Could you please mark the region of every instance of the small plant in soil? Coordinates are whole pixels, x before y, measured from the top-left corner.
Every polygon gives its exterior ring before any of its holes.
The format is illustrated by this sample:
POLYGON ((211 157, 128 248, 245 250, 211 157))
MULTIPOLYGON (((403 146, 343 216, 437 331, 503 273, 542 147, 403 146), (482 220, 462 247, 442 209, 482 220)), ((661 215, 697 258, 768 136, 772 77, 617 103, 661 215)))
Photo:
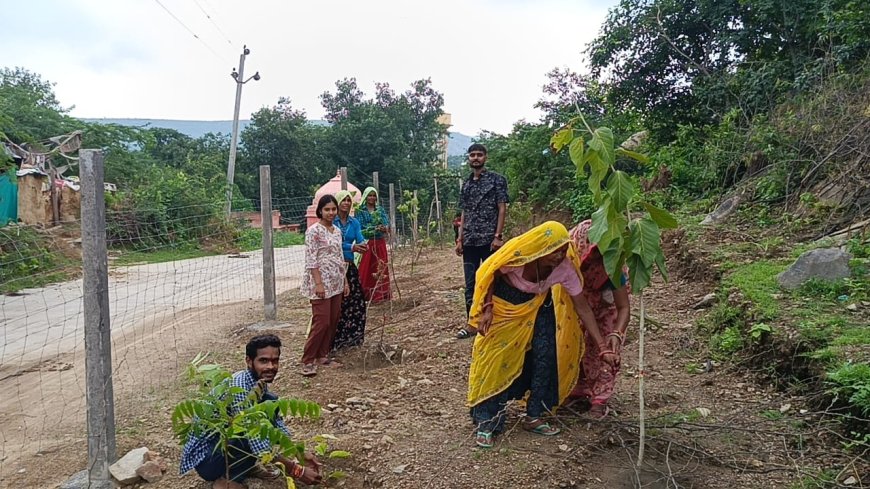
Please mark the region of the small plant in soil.
POLYGON ((292 440, 285 432, 274 426, 272 419, 288 416, 317 419, 321 412, 319 405, 309 401, 294 399, 281 399, 274 401, 257 402, 261 394, 256 387, 249 393, 240 410, 235 405, 235 396, 244 392, 242 388, 230 386, 232 374, 220 364, 205 364, 208 354, 197 355, 187 368, 187 376, 197 388, 197 392, 191 397, 180 402, 173 411, 171 420, 174 434, 182 445, 192 436, 217 436, 217 447, 227 460, 230 443, 234 440, 256 437, 269 440, 274 451, 266 454, 261 461, 267 464, 276 454, 302 460, 305 448, 304 443, 292 440))

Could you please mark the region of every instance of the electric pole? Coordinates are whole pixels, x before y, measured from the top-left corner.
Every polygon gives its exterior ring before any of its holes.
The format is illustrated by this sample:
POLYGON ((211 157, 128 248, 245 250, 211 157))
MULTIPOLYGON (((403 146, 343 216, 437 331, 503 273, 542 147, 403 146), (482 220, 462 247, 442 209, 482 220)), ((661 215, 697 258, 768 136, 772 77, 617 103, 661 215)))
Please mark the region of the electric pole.
POLYGON ((232 192, 234 181, 234 171, 237 148, 237 144, 239 128, 239 118, 242 89, 243 85, 252 79, 256 81, 261 79, 259 72, 257 72, 250 78, 244 80, 244 68, 246 56, 250 54, 250 50, 244 45, 240 60, 238 72, 234 69, 231 74, 237 85, 236 89, 234 113, 231 141, 227 172, 227 188, 226 192, 227 206, 227 217, 229 218, 232 208, 232 192))

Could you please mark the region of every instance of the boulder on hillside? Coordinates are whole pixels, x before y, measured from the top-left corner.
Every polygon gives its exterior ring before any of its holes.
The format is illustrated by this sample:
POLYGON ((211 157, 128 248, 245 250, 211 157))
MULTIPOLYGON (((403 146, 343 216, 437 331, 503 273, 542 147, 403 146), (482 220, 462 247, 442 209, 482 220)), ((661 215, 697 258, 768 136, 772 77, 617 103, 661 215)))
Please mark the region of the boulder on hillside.
POLYGON ((729 198, 724 201, 711 213, 707 216, 705 218, 700 224, 706 226, 719 224, 723 222, 736 211, 741 201, 741 195, 736 195, 729 198))
POLYGON ((804 283, 812 279, 831 281, 841 280, 850 276, 849 262, 852 257, 849 253, 838 248, 824 248, 808 251, 803 254, 786 270, 778 275, 777 279, 780 286, 786 289, 794 289, 799 287, 804 283))

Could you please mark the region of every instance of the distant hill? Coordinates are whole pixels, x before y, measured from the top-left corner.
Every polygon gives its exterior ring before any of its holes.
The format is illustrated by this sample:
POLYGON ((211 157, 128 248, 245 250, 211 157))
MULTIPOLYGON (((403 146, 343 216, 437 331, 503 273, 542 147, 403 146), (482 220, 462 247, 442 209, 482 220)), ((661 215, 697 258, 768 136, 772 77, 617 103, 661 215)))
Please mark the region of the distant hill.
MULTIPOLYGON (((194 138, 198 138, 208 133, 215 133, 230 134, 232 130, 232 120, 207 121, 185 120, 151 119, 122 118, 118 119, 106 118, 82 119, 90 123, 113 124, 138 127, 150 127, 172 129, 194 138)), ((448 147, 448 155, 463 155, 472 141, 472 137, 458 132, 451 132, 448 147)), ((241 131, 249 124, 251 120, 239 120, 241 131)), ((326 125, 327 121, 315 120, 311 123, 326 125)))

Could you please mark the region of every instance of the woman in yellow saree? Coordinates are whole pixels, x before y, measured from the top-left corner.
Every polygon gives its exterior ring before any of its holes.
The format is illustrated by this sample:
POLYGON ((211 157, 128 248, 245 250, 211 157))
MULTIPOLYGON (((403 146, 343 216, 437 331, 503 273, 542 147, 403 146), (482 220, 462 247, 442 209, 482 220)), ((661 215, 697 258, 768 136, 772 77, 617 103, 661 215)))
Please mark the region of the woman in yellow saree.
POLYGON ((560 429, 550 426, 543 418, 564 400, 577 382, 580 362, 584 349, 584 333, 580 319, 600 349, 603 361, 616 365, 619 361, 618 354, 605 347, 592 311, 582 294, 583 284, 579 268, 580 262, 566 228, 558 222, 548 221, 509 241, 482 264, 476 275, 476 285, 469 323, 479 331, 474 344, 469 377, 468 404, 477 427, 476 444, 485 448, 492 447, 492 437, 504 429, 505 408, 508 401, 525 397, 527 393, 525 429, 546 436, 557 435, 560 429))

